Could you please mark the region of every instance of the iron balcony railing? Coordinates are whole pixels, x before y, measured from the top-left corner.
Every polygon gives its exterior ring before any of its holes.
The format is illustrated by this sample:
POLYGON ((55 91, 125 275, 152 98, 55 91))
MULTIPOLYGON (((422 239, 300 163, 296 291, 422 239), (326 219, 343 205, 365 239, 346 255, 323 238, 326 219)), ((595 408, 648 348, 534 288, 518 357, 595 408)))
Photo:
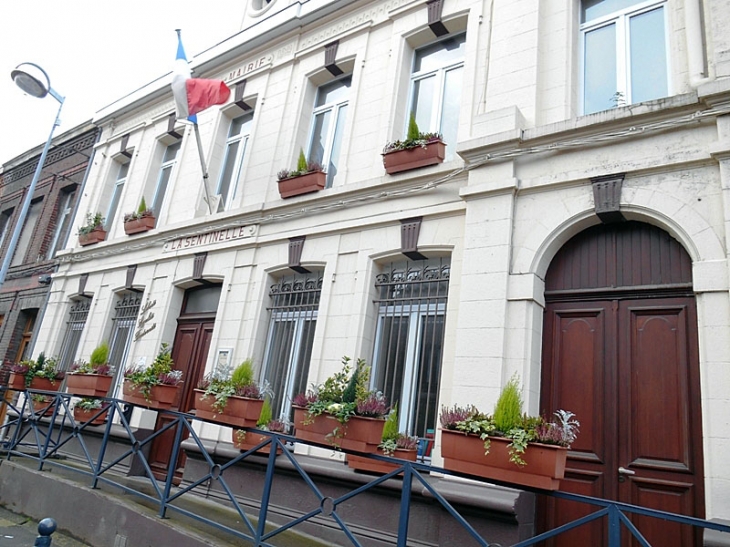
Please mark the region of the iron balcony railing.
MULTIPOLYGON (((39 405, 30 397, 21 397, 21 404, 6 402, 9 408, 8 417, 0 429, 6 458, 30 458, 37 461, 39 471, 47 463, 87 476, 93 489, 103 482, 155 505, 162 519, 169 512, 177 512, 256 546, 269 546, 279 535, 310 519, 324 516, 332 519, 353 546, 362 546, 351 526, 337 509, 359 494, 375 488, 396 476, 402 476, 396 546, 407 547, 412 486, 420 486, 456 520, 478 545, 486 547, 498 545, 482 537, 431 483, 431 473, 475 478, 419 462, 409 462, 377 455, 356 454, 396 464, 397 468, 337 497, 324 494, 286 446, 301 440, 289 435, 258 431, 267 438, 254 448, 234 456, 222 463, 220 454, 212 454, 193 426, 200 419, 186 413, 167 411, 169 423, 149 436, 139 437, 123 412, 126 402, 109 398, 102 399, 108 407, 98 410, 95 417, 108 412, 98 451, 93 454, 84 438, 90 422, 78 423, 73 418, 71 394, 28 390, 25 395, 37 393, 52 397, 51 401, 39 405), (277 448, 290 464, 289 473, 295 472, 308 486, 316 500, 311 509, 281 525, 276 525, 267 519, 276 467, 277 448), (171 464, 164 481, 156 479, 145 453, 145 447, 164 434, 174 437, 170 462, 177 462, 185 435, 189 435, 188 443, 193 442, 208 466, 208 472, 191 483, 174 489, 175 466, 171 464), (261 498, 252 516, 252 508, 239 502, 228 479, 231 469, 265 446, 270 446, 261 498), (210 481, 217 481, 240 519, 241 527, 235 528, 207 518, 175 504, 183 497, 193 495, 196 488, 210 481), (115 469, 132 456, 140 461, 151 487, 151 495, 122 482, 115 469), (116 419, 128 436, 128 447, 124 451, 115 450, 113 457, 106 453, 111 442, 120 443, 125 439, 109 435, 116 419), (77 441, 83 454, 81 463, 65 464, 63 448, 77 441)), ((705 520, 592 497, 562 492, 549 492, 527 488, 535 492, 597 507, 595 511, 583 517, 518 543, 513 547, 527 547, 559 536, 563 533, 600 519, 607 519, 608 547, 620 547, 623 533, 629 533, 641 547, 651 547, 628 517, 633 514, 728 533, 730 526, 705 520)), ((95 427, 93 437, 98 438, 100 429, 95 427)), ((6 388, 0 388, 0 394, 5 395, 6 388)), ((511 484, 489 480, 507 486, 511 484)))

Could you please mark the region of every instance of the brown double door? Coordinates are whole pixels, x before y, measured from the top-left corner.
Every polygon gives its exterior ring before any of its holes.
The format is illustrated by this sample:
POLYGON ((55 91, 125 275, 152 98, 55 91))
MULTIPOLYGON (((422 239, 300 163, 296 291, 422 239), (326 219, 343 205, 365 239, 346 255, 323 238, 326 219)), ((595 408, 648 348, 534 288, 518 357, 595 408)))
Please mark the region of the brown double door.
MULTIPOLYGON (((575 290, 558 290, 566 278, 553 277, 545 283, 548 287, 544 326, 541 410, 548 414, 559 408, 574 411, 581 423, 580 434, 569 455, 565 480, 560 484, 562 490, 698 517, 704 517, 704 499, 700 393, 696 306, 690 290, 670 286, 601 290, 575 290)), ((627 235, 619 232, 603 237, 608 253, 580 253, 591 246, 590 237, 571 250, 572 260, 559 255, 557 269, 574 266, 590 256, 586 269, 595 268, 601 256, 615 257, 618 269, 627 261, 637 265, 639 254, 666 256, 662 249, 676 246, 665 241, 652 252, 651 245, 641 245, 641 234, 627 234, 637 240, 634 251, 621 245, 627 235)), ((655 518, 633 515, 629 517, 651 546, 701 545, 701 531, 655 518)), ((600 509, 589 505, 543 498, 538 509, 543 529, 550 529, 600 509)), ((558 536, 553 545, 598 546, 607 544, 607 519, 558 536)), ((621 531, 623 546, 632 544, 628 530, 621 531)), ((600 266, 611 273, 612 264, 600 266)), ((676 259, 666 270, 678 267, 676 259)), ((659 282, 668 276, 656 274, 659 282)), ((620 275, 613 280, 622 285, 620 275)))

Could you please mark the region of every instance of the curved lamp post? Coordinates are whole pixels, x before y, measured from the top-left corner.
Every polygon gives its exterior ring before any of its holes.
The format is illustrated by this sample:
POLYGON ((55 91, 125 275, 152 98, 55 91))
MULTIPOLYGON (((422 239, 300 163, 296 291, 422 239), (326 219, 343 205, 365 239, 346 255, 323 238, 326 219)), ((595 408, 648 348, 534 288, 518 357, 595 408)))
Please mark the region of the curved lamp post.
POLYGON ((11 239, 0 270, 0 287, 2 287, 24 225, 36 185, 39 179, 52 139, 55 128, 60 125, 60 114, 64 101, 64 97, 57 93, 50 85, 50 79, 45 71, 39 66, 33 63, 22 63, 11 72, 11 76, 18 87, 26 93, 34 97, 43 98, 50 94, 55 99, 59 102, 59 108, 53 125, 43 150, 30 185, 27 190, 20 213, 17 219, 11 239))

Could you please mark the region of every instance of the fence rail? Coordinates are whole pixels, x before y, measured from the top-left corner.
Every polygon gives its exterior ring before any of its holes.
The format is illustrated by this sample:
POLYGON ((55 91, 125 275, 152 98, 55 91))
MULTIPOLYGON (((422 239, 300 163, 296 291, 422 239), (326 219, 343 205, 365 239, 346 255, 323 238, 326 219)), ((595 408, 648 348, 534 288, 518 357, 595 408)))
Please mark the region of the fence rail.
MULTIPOLYGON (((257 431, 267 438, 255 447, 220 463, 220 455, 213 455, 197 430, 200 419, 190 414, 165 409, 169 422, 149 436, 141 437, 130 423, 124 400, 103 398, 104 406, 91 419, 109 412, 102 432, 94 426, 94 438, 101 437, 98 451, 92 451, 85 439, 91 422, 75 422, 72 410, 72 395, 64 393, 27 390, 19 405, 7 400, 8 409, 6 421, 0 428, 3 449, 7 458, 29 458, 36 461, 40 471, 47 462, 88 477, 91 488, 96 488, 102 482, 154 504, 161 518, 172 512, 181 514, 257 546, 269 546, 276 537, 315 517, 330 517, 351 544, 358 547, 362 545, 352 528, 338 511, 338 507, 360 494, 377 487, 395 476, 402 476, 397 532, 397 547, 407 547, 412 489, 404 485, 419 485, 429 493, 478 545, 486 547, 498 545, 481 536, 441 493, 432 484, 431 473, 475 478, 419 462, 409 462, 376 455, 356 454, 396 464, 397 468, 337 497, 330 497, 323 492, 289 449, 292 443, 303 443, 291 435, 257 431), (273 525, 268 519, 278 451, 312 492, 318 502, 308 511, 282 524, 273 525), (176 465, 170 465, 164 481, 155 478, 145 448, 161 436, 170 434, 174 437, 170 461, 177 462, 185 436, 194 444, 208 467, 208 471, 189 484, 173 489, 176 465), (260 502, 254 515, 250 506, 242 507, 228 478, 229 471, 265 446, 270 446, 260 502), (194 495, 193 490, 209 481, 218 483, 243 525, 235 528, 205 517, 175 503, 185 496, 194 495), (151 493, 146 493, 123 482, 117 472, 130 457, 136 458, 151 486, 151 493), (110 443, 120 444, 123 439, 111 435, 113 422, 119 424, 126 433, 128 446, 113 457, 106 456, 110 443), (76 441, 82 455, 73 465, 64 462, 63 449, 76 441), (32 399, 31 394, 49 395, 53 400, 40 404, 32 399)), ((651 547, 627 515, 635 514, 722 532, 730 534, 730 526, 705 520, 592 497, 563 492, 550 492, 520 487, 531 491, 596 507, 593 513, 518 543, 514 547, 528 547, 599 519, 607 519, 608 547, 621 547, 622 532, 630 534, 641 547, 651 547)), ((6 388, 0 388, 0 395, 5 395, 6 388)), ((492 481, 507 487, 511 484, 492 481)))

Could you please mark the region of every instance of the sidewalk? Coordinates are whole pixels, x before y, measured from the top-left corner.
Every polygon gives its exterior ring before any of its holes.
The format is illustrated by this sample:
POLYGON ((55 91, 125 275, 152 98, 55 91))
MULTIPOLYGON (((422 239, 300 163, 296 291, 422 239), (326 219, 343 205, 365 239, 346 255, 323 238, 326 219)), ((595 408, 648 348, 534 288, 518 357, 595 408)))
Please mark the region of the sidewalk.
MULTIPOLYGON (((13 513, 0 506, 0 547, 32 547, 38 535, 38 522, 31 520, 27 517, 13 513)), ((57 530, 51 536, 51 547, 90 547, 89 545, 80 541, 73 539, 57 530)))

